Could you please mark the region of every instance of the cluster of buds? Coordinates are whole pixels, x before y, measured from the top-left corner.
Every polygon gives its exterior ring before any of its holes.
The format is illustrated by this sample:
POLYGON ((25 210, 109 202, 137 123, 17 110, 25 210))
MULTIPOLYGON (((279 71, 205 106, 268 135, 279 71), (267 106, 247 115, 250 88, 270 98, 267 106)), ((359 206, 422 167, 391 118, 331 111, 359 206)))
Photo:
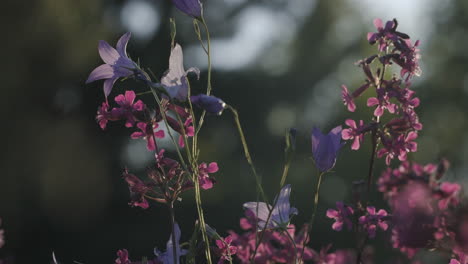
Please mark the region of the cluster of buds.
MULTIPOLYGON (((130 174, 127 169, 124 170, 123 177, 129 187, 131 199, 130 205, 140 207, 144 209, 149 208, 148 198, 160 203, 169 204, 177 200, 181 193, 194 187, 194 182, 190 177, 191 173, 187 173, 178 161, 172 159, 164 156, 165 149, 162 149, 159 153, 155 155, 156 161, 156 165, 147 169, 147 178, 151 181, 145 182, 133 174, 130 174)), ((206 163, 202 163, 198 172, 198 178, 200 186, 204 189, 210 189, 215 182, 214 178, 208 174, 218 171, 217 163, 213 162, 207 167, 206 163)))
POLYGON ((375 88, 376 96, 367 99, 367 107, 375 107, 372 120, 367 124, 361 119, 358 125, 355 120, 349 119, 344 122, 350 127, 342 131, 342 139, 347 140, 353 140, 351 148, 355 150, 359 149, 365 134, 371 133, 374 146, 380 141, 382 147, 378 151, 376 155, 380 158, 385 156, 387 165, 396 157, 401 161, 407 160, 407 153, 417 151, 417 145, 414 141, 417 137, 417 131, 421 130, 422 126, 414 109, 419 106, 419 99, 414 97, 415 93, 411 88, 410 79, 415 75, 420 75, 420 70, 418 62, 419 56, 417 48, 419 41, 412 45, 409 36, 396 30, 398 24, 396 20, 388 21, 384 28, 380 19, 376 19, 374 23, 378 32, 368 34, 368 40, 370 44, 379 43, 379 53, 364 59, 357 63, 362 69, 366 77, 364 84, 350 94, 346 85, 342 85, 342 99, 348 110, 353 113, 356 109, 355 98, 359 97, 370 87, 375 88), (396 64, 401 67, 400 75, 401 79, 395 75, 387 81, 385 78, 386 67, 396 64), (387 111, 392 116, 384 124, 381 119, 387 111), (378 64, 375 71, 370 67, 374 64, 378 64))

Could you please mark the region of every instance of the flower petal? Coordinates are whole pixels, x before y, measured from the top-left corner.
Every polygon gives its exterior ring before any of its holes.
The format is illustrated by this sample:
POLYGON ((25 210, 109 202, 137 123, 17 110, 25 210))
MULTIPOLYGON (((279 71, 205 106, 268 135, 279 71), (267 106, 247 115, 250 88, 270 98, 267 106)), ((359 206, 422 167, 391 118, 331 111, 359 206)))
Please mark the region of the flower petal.
POLYGON ((127 45, 129 40, 131 36, 131 34, 132 33, 128 32, 123 35, 122 35, 118 41, 116 46, 117 50, 118 53, 123 57, 127 57, 126 50, 127 45))
POLYGON ((105 41, 103 40, 101 40, 99 41, 98 50, 101 57, 104 62, 111 65, 116 63, 115 62, 119 59, 120 56, 118 52, 105 41))
POLYGON ((110 65, 106 64, 102 64, 93 70, 90 74, 86 82, 87 83, 102 79, 108 79, 113 77, 114 76, 114 72, 112 67, 110 65))

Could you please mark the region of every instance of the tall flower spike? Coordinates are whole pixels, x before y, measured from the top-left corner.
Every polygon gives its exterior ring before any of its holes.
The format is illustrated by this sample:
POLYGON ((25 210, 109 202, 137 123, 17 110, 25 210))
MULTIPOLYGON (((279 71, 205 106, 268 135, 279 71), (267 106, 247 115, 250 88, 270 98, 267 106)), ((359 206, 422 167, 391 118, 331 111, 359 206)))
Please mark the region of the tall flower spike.
POLYGON ((175 6, 182 12, 186 14, 195 18, 201 18, 202 14, 202 5, 200 1, 198 0, 172 0, 175 6))
POLYGON ((118 41, 115 49, 109 45, 106 41, 100 39, 98 49, 100 56, 105 63, 94 69, 90 74, 86 82, 89 83, 98 80, 105 79, 103 88, 106 99, 111 91, 115 82, 118 78, 127 77, 134 75, 140 76, 138 67, 135 62, 134 62, 127 56, 126 49, 127 44, 131 36, 131 32, 126 32, 118 41))
POLYGON ((199 69, 193 67, 188 69, 187 71, 184 70, 183 61, 183 52, 181 46, 177 43, 171 51, 169 62, 169 69, 164 75, 161 80, 161 83, 171 99, 176 99, 183 102, 187 100, 188 92, 188 85, 186 77, 189 72, 193 72, 197 74, 197 77, 199 77, 200 73, 199 69))
POLYGON ((315 162, 316 166, 321 172, 325 172, 329 170, 334 167, 339 149, 342 147, 341 139, 341 135, 342 127, 338 126, 333 129, 326 135, 323 135, 319 129, 315 127, 313 128, 312 137, 312 150, 313 158, 315 162))
POLYGON ((297 215, 298 213, 297 209, 293 207, 290 207, 289 198, 291 190, 291 186, 288 184, 283 187, 280 192, 279 197, 275 197, 276 204, 267 223, 269 212, 272 206, 263 202, 248 202, 243 205, 244 208, 249 210, 257 217, 258 221, 258 229, 262 230, 265 228, 278 228, 287 227, 290 221, 291 215, 297 215))

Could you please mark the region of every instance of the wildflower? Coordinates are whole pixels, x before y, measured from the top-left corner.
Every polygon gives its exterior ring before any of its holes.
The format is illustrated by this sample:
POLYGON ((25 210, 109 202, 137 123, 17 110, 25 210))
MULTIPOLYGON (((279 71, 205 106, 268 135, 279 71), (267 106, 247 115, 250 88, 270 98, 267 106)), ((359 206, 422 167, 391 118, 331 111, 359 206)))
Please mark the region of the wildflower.
POLYGON ((288 184, 283 187, 280 192, 279 197, 275 197, 275 206, 272 210, 272 206, 263 202, 248 202, 243 205, 244 208, 252 211, 256 218, 258 218, 258 229, 261 230, 265 228, 285 228, 289 223, 292 214, 297 215, 298 213, 297 209, 293 207, 290 207, 289 198, 291 190, 291 186, 288 184), (267 223, 267 219, 271 209, 272 211, 270 218, 267 223))
POLYGON ((376 233, 377 227, 378 227, 384 231, 387 230, 388 226, 386 219, 388 214, 385 210, 381 209, 380 209, 377 213, 375 207, 371 206, 367 206, 367 212, 368 214, 359 218, 359 223, 364 226, 364 227, 367 231, 370 238, 374 238, 376 233))
POLYGON ((447 209, 450 204, 453 205, 457 205, 459 201, 458 199, 458 195, 461 189, 461 186, 456 183, 444 182, 440 184, 439 188, 439 192, 437 193, 437 197, 440 198, 439 203, 438 201, 438 206, 440 210, 443 210, 447 209))
POLYGON ((181 46, 177 43, 171 51, 169 62, 169 68, 168 70, 161 79, 161 83, 171 99, 176 99, 182 102, 187 100, 188 92, 187 73, 192 72, 196 73, 198 77, 200 73, 199 69, 193 67, 186 71, 184 70, 183 61, 183 54, 181 46))
POLYGON ((237 247, 231 245, 233 239, 231 234, 225 238, 216 240, 216 244, 218 248, 221 255, 221 257, 218 262, 218 264, 222 264, 225 260, 228 261, 232 261, 232 256, 236 254, 237 250, 237 247))
POLYGON ((123 174, 123 178, 127 183, 128 184, 130 193, 131 201, 129 205, 146 209, 150 206, 148 202, 145 198, 145 194, 149 191, 154 187, 154 184, 148 183, 150 184, 147 184, 142 181, 136 176, 132 174, 129 174, 127 170, 125 170, 123 174))
POLYGON ((102 129, 104 130, 106 128, 108 121, 112 121, 117 120, 119 119, 116 117, 115 111, 109 110, 109 106, 108 102, 103 102, 101 106, 100 108, 99 106, 97 113, 96 120, 101 128, 102 129))
POLYGON ((347 106, 348 111, 353 112, 356 110, 356 106, 353 99, 352 95, 349 92, 346 86, 344 85, 342 85, 342 99, 345 106, 347 106))
POLYGON ((364 122, 360 119, 359 126, 360 127, 357 126, 355 121, 351 119, 348 119, 344 122, 351 128, 345 129, 344 128, 341 134, 343 140, 353 140, 353 142, 350 149, 357 150, 360 148, 360 143, 362 142, 364 135, 362 131, 361 131, 364 126, 364 122))
POLYGON ((198 0, 172 0, 175 6, 182 12, 186 14, 195 18, 201 18, 202 14, 202 5, 200 1, 198 0))
POLYGON ((313 260, 318 264, 335 264, 336 256, 336 254, 334 253, 327 253, 330 248, 331 248, 331 244, 327 246, 322 248, 318 254, 316 252, 314 255, 313 260))
POLYGON ((118 258, 115 260, 115 264, 131 264, 131 261, 129 259, 129 255, 127 249, 122 249, 124 250, 118 250, 117 254, 118 258))
POLYGON ((136 112, 140 112, 144 110, 146 106, 145 105, 141 100, 134 102, 136 97, 135 93, 132 91, 126 91, 124 96, 123 94, 119 95, 115 97, 115 102, 121 107, 114 110, 115 114, 125 118, 126 120, 125 126, 127 127, 131 127, 135 124, 136 120, 135 115, 136 112))
POLYGON ((211 114, 220 115, 221 115, 226 106, 225 102, 221 100, 221 99, 214 96, 211 96, 203 94, 198 94, 200 95, 192 96, 190 97, 191 103, 200 108, 211 114))
POLYGON ((218 171, 219 170, 218 166, 216 162, 212 162, 208 165, 205 163, 201 163, 198 168, 199 174, 198 176, 199 180, 200 187, 205 190, 210 189, 211 189, 216 181, 211 177, 210 178, 209 173, 214 173, 218 171))
POLYGON ((176 244, 174 245, 172 239, 172 233, 166 245, 166 252, 161 252, 156 249, 154 251, 155 255, 156 255, 158 260, 164 264, 178 264, 180 263, 180 257, 188 253, 188 251, 180 248, 180 242, 181 232, 178 224, 176 223, 174 224, 175 242, 176 244), (175 246, 176 252, 176 257, 177 261, 178 262, 174 263, 174 260, 173 251, 173 250, 175 246))
POLYGON ((87 83, 102 79, 105 79, 103 88, 106 99, 111 91, 115 82, 118 78, 127 77, 134 75, 140 76, 141 72, 135 62, 134 62, 127 56, 126 47, 131 35, 132 34, 128 32, 121 37, 118 41, 115 49, 109 45, 106 41, 101 40, 98 47, 99 53, 102 59, 105 63, 94 69, 89 76, 86 82, 87 83))
POLYGON ((339 149, 344 145, 341 142, 342 135, 341 134, 342 130, 341 126, 337 126, 328 133, 328 135, 323 135, 319 129, 315 127, 313 128, 312 137, 312 152, 316 167, 322 172, 325 172, 329 170, 334 167, 339 149))
POLYGON ((344 205, 342 202, 336 202, 336 206, 338 210, 330 209, 327 210, 326 215, 329 218, 335 219, 335 223, 332 225, 332 229, 336 231, 341 231, 344 224, 350 231, 352 228, 352 223, 350 218, 354 213, 352 207, 344 205))
POLYGON ((379 117, 383 115, 385 109, 387 109, 389 113, 395 113, 396 109, 396 104, 390 102, 390 98, 386 92, 384 88, 378 88, 377 91, 377 97, 374 97, 368 98, 367 102, 367 106, 371 107, 372 106, 377 106, 374 112, 374 116, 379 117))
POLYGON ((152 122, 148 123, 142 122, 138 122, 137 127, 142 131, 135 132, 131 134, 131 139, 144 138, 147 142, 147 150, 152 151, 156 150, 156 145, 155 138, 163 138, 165 134, 164 135, 164 130, 160 130, 156 131, 156 130, 159 126, 158 122, 153 125, 153 123, 152 122))

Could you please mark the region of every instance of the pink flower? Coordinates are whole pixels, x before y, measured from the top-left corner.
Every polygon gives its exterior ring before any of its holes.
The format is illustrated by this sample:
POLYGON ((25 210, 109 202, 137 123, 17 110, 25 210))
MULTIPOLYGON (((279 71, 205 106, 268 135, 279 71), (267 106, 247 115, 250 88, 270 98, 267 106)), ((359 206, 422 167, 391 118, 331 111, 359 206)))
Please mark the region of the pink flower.
POLYGON ((198 175, 200 187, 205 190, 210 189, 211 189, 216 181, 215 179, 209 176, 210 173, 214 173, 218 171, 219 170, 218 166, 216 162, 212 162, 208 165, 205 163, 201 163, 199 166, 198 171, 199 169, 199 175, 198 175))
POLYGON ((117 255, 119 257, 115 260, 115 264, 129 264, 133 263, 129 260, 129 255, 127 249, 122 249, 124 250, 118 250, 117 255))
POLYGON ((438 196, 440 199, 438 203, 438 206, 440 210, 444 210, 448 208, 449 205, 457 205, 459 202, 458 195, 461 189, 461 187, 459 184, 455 183, 446 182, 442 182, 439 188, 438 196))
POLYGON ((342 99, 345 106, 347 106, 348 111, 353 112, 356 110, 356 106, 354 102, 353 98, 349 93, 347 87, 344 85, 342 85, 342 99))
POLYGON ((351 119, 347 119, 345 122, 350 128, 342 130, 342 139, 345 140, 354 140, 350 149, 357 150, 360 148, 360 143, 362 142, 364 135, 362 131, 361 131, 364 126, 364 122, 360 119, 359 126, 360 127, 357 126, 355 121, 351 119))
POLYGON ((221 255, 221 257, 218 262, 218 264, 221 264, 225 262, 223 261, 230 261, 232 260, 232 256, 236 254, 237 250, 237 247, 231 245, 232 241, 233 240, 232 235, 230 235, 223 239, 216 240, 216 245, 217 245, 221 255))
POLYGON ((367 215, 361 216, 359 219, 359 224, 363 225, 364 229, 367 230, 368 234, 370 238, 374 238, 375 237, 377 228, 379 228, 384 231, 387 230, 388 226, 386 219, 388 214, 385 210, 381 209, 377 212, 376 211, 375 207, 371 206, 367 206, 367 215))
POLYGON ((142 112, 146 107, 144 103, 140 100, 134 103, 136 96, 133 91, 126 91, 124 96, 121 94, 115 97, 115 102, 121 107, 115 109, 115 113, 121 117, 126 119, 125 127, 131 127, 135 124, 137 119, 134 115, 138 112, 142 112))
POLYGON ((142 131, 135 132, 131 134, 131 138, 134 139, 142 138, 146 140, 147 142, 147 149, 150 151, 155 151, 156 149, 156 144, 155 139, 158 138, 163 138, 165 134, 163 130, 156 130, 159 126, 158 122, 153 125, 153 123, 152 122, 148 123, 142 122, 138 122, 137 127, 142 131))
POLYGON ((350 231, 352 228, 352 223, 350 218, 354 213, 352 207, 344 205, 342 202, 336 202, 336 206, 338 210, 330 209, 327 210, 326 214, 328 218, 331 218, 335 220, 335 222, 332 226, 332 229, 336 231, 341 231, 344 224, 350 231))

